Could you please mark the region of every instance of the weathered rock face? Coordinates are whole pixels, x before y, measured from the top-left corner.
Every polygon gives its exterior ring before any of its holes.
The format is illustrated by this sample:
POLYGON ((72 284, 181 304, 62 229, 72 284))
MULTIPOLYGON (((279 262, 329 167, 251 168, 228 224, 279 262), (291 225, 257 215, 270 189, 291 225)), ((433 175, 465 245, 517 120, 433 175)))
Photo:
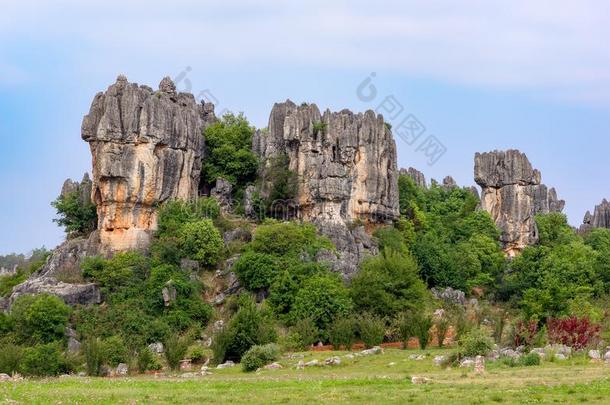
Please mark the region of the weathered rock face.
POLYGON ((604 198, 600 205, 595 206, 594 212, 592 215, 588 210, 585 215, 582 226, 580 228, 581 232, 589 230, 595 228, 610 228, 610 203, 604 198))
POLYGON ((562 211, 565 204, 564 200, 558 200, 555 188, 548 189, 546 185, 541 184, 541 175, 539 171, 533 168, 526 155, 516 150, 476 153, 474 173, 476 183, 482 188, 481 201, 481 208, 489 212, 497 225, 502 231, 501 240, 505 251, 508 255, 513 256, 529 245, 536 243, 538 239, 538 234, 534 218, 536 214, 562 211))
POLYGON ((100 303, 101 299, 99 288, 94 283, 74 282, 67 282, 74 277, 80 278, 81 271, 80 266, 81 262, 85 257, 96 255, 99 249, 97 232, 94 232, 86 238, 81 237, 68 240, 54 250, 44 266, 40 270, 33 274, 23 283, 15 286, 11 294, 5 302, 2 309, 8 309, 20 295, 47 293, 61 297, 68 305, 100 303))
POLYGON ((416 185, 423 188, 427 188, 427 185, 425 177, 423 173, 416 169, 412 167, 410 167, 407 169, 401 168, 399 172, 400 175, 404 175, 408 176, 412 178, 416 185))
POLYGON ((60 196, 65 196, 69 194, 74 192, 78 192, 80 199, 84 202, 90 202, 91 200, 92 182, 90 178, 88 173, 85 173, 80 183, 76 181, 69 179, 65 180, 61 192, 60 196))
MULTIPOLYGON (((295 105, 292 101, 275 104, 270 115, 268 133, 258 133, 253 139, 253 149, 261 158, 264 163, 285 155, 288 167, 298 177, 298 189, 295 208, 299 218, 318 224, 321 230, 329 235, 337 245, 349 245, 343 252, 353 252, 341 258, 344 273, 355 271, 355 260, 360 258, 359 249, 348 240, 355 238, 347 225, 359 220, 368 223, 383 223, 398 218, 398 197, 396 157, 396 147, 391 132, 384 124, 383 118, 372 111, 356 114, 348 110, 337 112, 325 111, 322 115, 315 104, 295 105)), ((262 194, 266 192, 264 184, 262 194)))
POLYGON ((175 86, 169 78, 163 78, 156 93, 150 87, 129 83, 124 76, 119 76, 115 84, 111 85, 106 92, 98 93, 93 100, 89 114, 84 117, 82 125, 82 138, 90 144, 93 161, 93 186, 92 197, 98 211, 98 221, 102 250, 106 252, 146 248, 149 242, 151 231, 156 228, 156 205, 171 198, 189 199, 196 196, 198 192, 201 161, 204 149, 203 129, 214 120, 213 105, 204 103, 198 105, 192 94, 177 93, 175 86))

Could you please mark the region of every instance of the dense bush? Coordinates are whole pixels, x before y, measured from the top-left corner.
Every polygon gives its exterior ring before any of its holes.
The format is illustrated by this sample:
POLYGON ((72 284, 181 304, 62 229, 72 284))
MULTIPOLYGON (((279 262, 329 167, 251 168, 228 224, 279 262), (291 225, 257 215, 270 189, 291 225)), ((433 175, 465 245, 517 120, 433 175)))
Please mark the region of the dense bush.
POLYGON ((145 347, 138 352, 136 361, 138 370, 141 373, 151 370, 158 370, 161 368, 161 364, 158 362, 156 357, 148 347, 145 347))
POLYGON ((601 325, 592 323, 588 318, 569 317, 561 319, 549 319, 547 322, 547 330, 549 341, 555 343, 566 345, 576 350, 584 349, 592 344, 597 343, 600 337, 601 325))
POLYGON ((236 261, 232 269, 243 283, 246 288, 252 291, 267 289, 271 286, 281 269, 280 260, 270 254, 258 253, 254 251, 247 251, 236 261))
POLYGON ((274 343, 268 343, 270 344, 252 346, 243 356, 241 360, 241 364, 243 371, 249 372, 254 371, 278 359, 280 355, 280 349, 278 345, 274 343))
POLYGON ((203 266, 213 266, 219 259, 224 245, 221 233, 215 227, 211 220, 203 219, 195 222, 189 222, 183 225, 178 232, 178 245, 184 257, 200 262, 203 266))
POLYGON ((433 320, 431 315, 424 311, 419 311, 412 313, 409 319, 412 325, 412 331, 414 336, 418 338, 419 345, 422 350, 426 349, 431 339, 430 330, 433 324, 433 320))
POLYGON ((48 343, 63 339, 65 334, 65 330, 70 314, 70 308, 58 297, 46 294, 38 295, 23 295, 17 298, 11 309, 11 316, 14 321, 14 327, 21 341, 33 344, 40 343, 48 343))
POLYGON ((519 364, 523 366, 535 366, 540 365, 541 361, 540 355, 536 353, 530 353, 525 355, 524 355, 520 358, 519 359, 519 364))
POLYGON ((393 321, 393 325, 397 333, 398 338, 401 340, 403 349, 408 349, 408 343, 411 337, 415 335, 410 313, 403 312, 398 314, 393 321))
POLYGON ((21 371, 26 375, 37 376, 53 376, 67 371, 65 361, 58 343, 48 343, 46 344, 41 344, 26 348, 23 353, 23 358, 20 367, 21 371))
POLYGON ((296 320, 308 317, 312 319, 316 326, 321 331, 326 331, 334 319, 349 314, 353 306, 348 290, 338 276, 334 274, 320 274, 314 276, 304 282, 302 288, 297 292, 291 314, 293 319, 296 320))
POLYGON ((267 254, 275 256, 286 257, 286 256, 299 257, 305 254, 313 258, 319 250, 323 248, 330 250, 335 250, 332 242, 326 237, 320 235, 314 225, 310 224, 302 224, 295 222, 277 222, 271 221, 257 227, 251 243, 249 249, 258 253, 267 254))
POLYGON ((384 319, 368 314, 360 315, 357 322, 358 331, 358 335, 364 344, 366 348, 369 348, 380 345, 383 341, 385 334, 385 323, 384 319))
POLYGON ((115 367, 120 363, 127 363, 129 358, 128 350, 123 340, 120 336, 112 336, 101 341, 101 348, 103 359, 105 364, 115 367))
POLYGON ((157 237, 175 236, 185 223, 197 221, 203 219, 215 219, 219 217, 220 213, 220 208, 215 198, 207 198, 203 197, 194 201, 172 200, 168 201, 161 205, 158 211, 158 228, 156 234, 157 237))
POLYGON ((104 364, 104 359, 103 346, 101 340, 98 338, 90 337, 84 342, 83 349, 87 374, 91 376, 100 376, 102 372, 102 367, 104 364))
POLYGON ((152 264, 150 259, 136 253, 118 253, 111 259, 91 258, 84 261, 82 265, 83 271, 88 280, 97 282, 100 286, 104 300, 108 305, 96 306, 78 307, 73 315, 72 320, 78 332, 84 336, 97 336, 105 338, 115 335, 120 335, 128 349, 133 352, 150 343, 163 341, 169 336, 171 331, 180 333, 193 326, 205 326, 212 315, 212 307, 203 301, 201 294, 202 284, 188 272, 172 264, 152 264), (176 299, 165 304, 162 291, 165 287, 176 291, 176 299))
POLYGON ((346 350, 351 350, 356 338, 356 333, 358 326, 357 322, 353 318, 347 317, 343 317, 335 320, 330 326, 328 331, 329 341, 333 346, 335 350, 339 350, 342 346, 346 350))
POLYGON ((450 327, 450 321, 446 316, 442 316, 436 319, 434 323, 436 330, 437 339, 438 347, 443 347, 445 338, 446 338, 448 331, 450 327))
POLYGON ((3 373, 11 375, 14 373, 19 371, 19 368, 23 358, 23 348, 19 346, 9 342, 2 342, 2 348, 0 351, 0 373, 3 373))
POLYGON ((88 196, 82 198, 80 192, 77 190, 60 196, 50 204, 57 210, 58 218, 53 220, 59 225, 63 226, 70 237, 86 235, 96 229, 97 225, 97 210, 95 205, 88 196))
POLYGON ((485 356, 489 354, 493 350, 494 344, 493 339, 485 332, 479 328, 475 328, 463 336, 461 338, 459 342, 460 348, 460 355, 468 357, 473 357, 478 355, 485 356))
POLYGON ((399 312, 413 309, 425 302, 428 296, 425 286, 418 274, 417 264, 408 253, 402 255, 392 250, 385 250, 382 255, 376 256, 368 259, 362 264, 361 268, 352 280, 350 292, 355 306, 362 310, 371 312, 379 316, 393 316, 399 312))
POLYGON ((217 363, 221 363, 227 360, 239 361, 246 351, 255 345, 261 345, 274 342, 278 339, 269 314, 263 309, 259 309, 251 298, 244 296, 240 301, 240 305, 239 309, 224 328, 215 335, 213 339, 212 349, 214 354, 214 359, 217 363))
POLYGON ((295 333, 299 336, 302 345, 302 349, 305 349, 316 343, 319 337, 319 331, 314 322, 309 318, 303 318, 296 321, 294 325, 290 330, 295 333))
POLYGON ((218 178, 224 178, 232 184, 237 192, 255 180, 258 163, 256 156, 252 151, 252 138, 254 130, 243 115, 234 115, 229 113, 224 115, 221 119, 207 128, 205 134, 207 151, 202 170, 202 182, 211 187, 218 178))
POLYGON ((182 359, 184 359, 188 351, 189 345, 191 344, 191 340, 189 336, 180 336, 173 334, 164 342, 164 347, 165 349, 164 354, 168 365, 172 370, 176 370, 180 367, 180 363, 182 359))

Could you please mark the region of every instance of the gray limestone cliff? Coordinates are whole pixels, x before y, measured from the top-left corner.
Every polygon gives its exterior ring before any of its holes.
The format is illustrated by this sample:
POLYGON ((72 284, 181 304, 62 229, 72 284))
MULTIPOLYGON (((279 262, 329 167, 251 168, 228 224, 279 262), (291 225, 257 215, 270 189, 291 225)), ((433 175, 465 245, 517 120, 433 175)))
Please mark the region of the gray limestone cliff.
POLYGON ((589 210, 585 215, 583 222, 580 228, 580 232, 585 232, 594 228, 610 228, 610 203, 605 199, 598 205, 595 207, 592 215, 589 210))
POLYGON ((90 146, 93 163, 92 198, 98 209, 98 227, 102 251, 106 253, 131 249, 145 249, 148 245, 152 231, 156 229, 156 208, 158 204, 172 198, 187 199, 197 197, 204 146, 203 129, 214 120, 213 105, 206 103, 197 103, 192 94, 177 93, 174 83, 167 77, 162 80, 157 91, 153 91, 150 87, 129 83, 124 76, 119 76, 116 82, 104 92, 98 93, 93 100, 89 114, 84 117, 82 124, 82 137, 90 146))
POLYGON ((516 150, 476 153, 474 173, 475 181, 482 188, 481 199, 481 208, 489 212, 501 231, 501 241, 505 251, 509 256, 513 256, 529 245, 536 243, 538 239, 538 234, 534 218, 535 214, 542 214, 552 212, 561 212, 565 204, 563 200, 558 200, 556 190, 541 183, 541 175, 539 171, 533 168, 526 155, 516 150))
MULTIPOLYGON (((284 155, 289 170, 296 174, 297 190, 293 208, 297 217, 303 220, 315 223, 323 233, 327 234, 337 245, 340 257, 334 268, 346 275, 354 272, 358 263, 368 251, 375 251, 374 245, 359 223, 377 224, 390 222, 398 218, 398 199, 396 147, 391 132, 384 123, 383 117, 371 111, 356 114, 348 110, 321 113, 315 104, 303 104, 299 106, 290 101, 273 105, 267 132, 258 132, 253 140, 253 149, 266 165, 284 155)), ((263 177, 262 195, 266 194, 270 186, 263 177)))
POLYGON ((421 172, 413 167, 409 167, 408 169, 401 168, 399 172, 400 175, 404 175, 409 177, 414 181, 416 185, 423 188, 427 188, 427 184, 426 182, 425 175, 421 172))

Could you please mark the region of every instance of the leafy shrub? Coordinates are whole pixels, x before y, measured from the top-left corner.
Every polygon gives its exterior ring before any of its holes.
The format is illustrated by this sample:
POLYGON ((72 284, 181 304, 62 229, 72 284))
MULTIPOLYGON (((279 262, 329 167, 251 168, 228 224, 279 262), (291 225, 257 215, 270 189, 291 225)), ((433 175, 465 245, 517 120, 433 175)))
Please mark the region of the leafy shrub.
POLYGON ((59 346, 57 343, 49 343, 45 344, 41 344, 31 347, 25 348, 23 355, 23 359, 20 368, 24 374, 34 376, 54 376, 66 371, 66 365, 59 346))
POLYGON ((535 366, 540 365, 541 361, 540 357, 538 354, 534 353, 528 353, 530 354, 523 355, 519 360, 519 364, 523 366, 535 366))
POLYGON ((193 346, 189 351, 188 358, 190 358, 191 359, 193 363, 199 363, 203 361, 206 357, 203 347, 199 346, 193 346))
POLYGON ((312 257, 322 248, 334 250, 332 242, 326 237, 319 235, 317 230, 313 224, 302 224, 295 222, 271 222, 258 226, 254 234, 249 249, 258 253, 268 254, 278 257, 285 257, 290 256, 298 258, 304 253, 312 257))
POLYGON ((219 232, 214 226, 211 220, 207 219, 203 219, 195 222, 190 222, 183 225, 178 232, 179 246, 184 257, 194 260, 196 260, 205 266, 213 266, 219 259, 224 245, 222 237, 219 232))
POLYGON ((253 291, 269 288, 277 276, 281 268, 279 262, 275 257, 268 254, 258 253, 252 251, 248 251, 241 255, 239 259, 234 263, 233 269, 246 288, 253 291))
POLYGON ((343 284, 339 277, 333 274, 320 274, 314 276, 304 282, 302 287, 295 296, 294 304, 291 313, 294 320, 310 317, 320 331, 325 331, 335 318, 341 317, 347 315, 352 310, 352 302, 347 289, 343 284))
POLYGON ((100 376, 102 371, 102 367, 104 363, 104 357, 103 346, 99 338, 89 337, 84 343, 83 351, 85 359, 86 370, 88 375, 93 376, 100 376))
POLYGON ((150 370, 157 370, 161 369, 161 364, 158 362, 156 357, 148 347, 145 347, 138 352, 137 359, 137 366, 140 373, 143 373, 150 370))
POLYGON ((355 320, 347 317, 336 319, 330 327, 328 333, 330 342, 333 346, 335 350, 339 350, 342 346, 346 350, 351 350, 356 338, 357 324, 355 320))
POLYGON ((380 345, 383 341, 385 333, 385 323, 384 319, 368 314, 364 314, 358 318, 358 335, 363 342, 366 348, 369 348, 380 345))
POLYGON ((322 121, 317 121, 313 123, 313 127, 312 128, 315 135, 321 134, 325 132, 327 128, 327 123, 326 123, 322 121))
POLYGON ((119 363, 127 363, 129 358, 128 351, 123 340, 120 336, 111 336, 101 342, 101 347, 103 362, 115 368, 119 363))
POLYGON ((445 338, 446 338, 450 325, 449 319, 445 316, 441 317, 435 321, 435 324, 437 335, 438 346, 441 348, 443 347, 445 338))
POLYGON ((402 312, 398 314, 395 318, 393 323, 399 337, 402 342, 402 349, 408 349, 408 343, 411 337, 414 336, 414 328, 411 319, 411 314, 402 312))
POLYGON ((220 208, 216 199, 207 197, 202 197, 194 201, 170 200, 161 205, 158 212, 158 228, 155 235, 158 238, 163 238, 176 236, 181 228, 185 223, 194 222, 203 219, 217 219, 220 214, 220 208))
POLYGON ((522 345, 524 346, 531 347, 538 333, 538 323, 534 320, 525 321, 521 320, 518 320, 515 325, 514 345, 517 347, 522 345))
POLYGON ((399 312, 414 309, 426 301, 427 293, 424 282, 419 278, 417 265, 410 255, 402 255, 392 250, 387 250, 381 255, 370 258, 363 263, 360 270, 352 279, 350 292, 354 303, 357 307, 380 316, 393 316, 399 312))
POLYGON ((289 219, 290 215, 290 207, 286 205, 296 197, 298 189, 298 178, 296 173, 289 169, 289 157, 285 154, 281 154, 277 156, 270 158, 263 167, 262 174, 265 184, 269 185, 268 196, 265 202, 266 209, 270 215, 279 219, 289 219))
POLYGON ((473 357, 479 355, 484 356, 488 354, 493 350, 494 344, 493 339, 480 328, 474 328, 462 337, 459 342, 460 346, 460 354, 467 357, 473 357))
POLYGON ((253 300, 249 297, 244 297, 240 299, 240 308, 228 323, 228 325, 216 334, 213 339, 212 349, 214 354, 214 359, 217 363, 221 363, 227 360, 239 361, 245 352, 251 347, 255 345, 261 345, 274 342, 278 339, 268 313, 264 310, 257 308, 253 300))
POLYGON ((97 225, 97 210, 95 205, 87 195, 84 199, 78 190, 60 196, 50 204, 57 210, 58 218, 53 220, 60 226, 63 226, 70 237, 86 235, 96 229, 97 225))
POLYGON ((0 335, 4 336, 7 335, 14 330, 14 319, 10 315, 3 312, 0 312, 0 335))
POLYGON ((280 349, 278 345, 274 343, 263 345, 256 345, 251 347, 243 356, 241 360, 242 370, 248 372, 254 371, 278 359, 280 355, 280 349))
POLYGON ((63 339, 70 312, 70 308, 58 297, 47 294, 41 294, 39 295, 23 295, 17 298, 11 309, 11 316, 14 320, 15 325, 15 329, 18 333, 22 341, 33 343, 47 343, 63 339))
POLYGON ((427 347, 430 341, 430 328, 432 327, 433 321, 432 317, 428 313, 421 311, 412 314, 410 320, 412 323, 412 329, 414 336, 418 338, 419 346, 423 350, 427 347))
POLYGON ((10 375, 18 371, 23 357, 23 348, 12 343, 7 342, 2 345, 2 350, 0 350, 0 373, 4 373, 10 375))
POLYGON ((562 319, 550 319, 547 321, 548 335, 550 342, 554 344, 564 344, 576 350, 581 350, 596 342, 599 338, 601 329, 601 325, 592 323, 586 318, 569 317, 562 319))
POLYGON ((179 368, 181 360, 184 359, 188 351, 189 346, 191 342, 189 337, 185 336, 181 337, 173 333, 164 343, 165 350, 164 354, 168 365, 172 370, 176 370, 179 368))
POLYGON ((309 317, 300 319, 296 322, 292 328, 292 331, 298 334, 301 340, 303 349, 307 348, 314 344, 318 340, 319 336, 319 331, 314 323, 309 317))
POLYGON ((243 115, 225 114, 221 119, 207 128, 205 132, 207 154, 203 164, 201 176, 204 183, 208 185, 213 185, 220 176, 230 182, 238 192, 247 184, 255 180, 258 163, 256 156, 252 151, 252 137, 254 133, 254 129, 243 115))

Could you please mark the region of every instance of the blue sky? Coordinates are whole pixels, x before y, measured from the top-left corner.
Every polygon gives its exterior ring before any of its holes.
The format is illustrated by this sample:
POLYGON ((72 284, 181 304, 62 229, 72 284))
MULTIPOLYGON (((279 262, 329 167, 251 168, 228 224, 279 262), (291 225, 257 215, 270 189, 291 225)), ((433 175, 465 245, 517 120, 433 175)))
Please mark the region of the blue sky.
POLYGON ((393 96, 404 108, 403 114, 412 114, 427 128, 424 136, 435 135, 448 150, 432 167, 424 154, 397 138, 399 166, 415 166, 437 180, 450 173, 461 185, 473 185, 473 156, 476 151, 515 148, 525 151, 547 185, 554 186, 567 202, 565 211, 573 225, 579 225, 586 210, 610 196, 610 177, 606 173, 610 140, 610 3, 603 1, 323 1, 172 1, 57 1, 2 0, 0 10, 0 253, 25 252, 40 246, 54 247, 63 240, 63 232, 51 221, 55 214, 50 205, 67 177, 79 179, 91 164, 87 145, 80 138, 80 124, 96 92, 105 90, 121 72, 131 81, 156 86, 163 76, 177 77, 187 70, 186 79, 177 84, 180 89, 213 96, 218 101, 217 110, 243 111, 257 127, 265 127, 272 103, 287 99, 317 103, 320 108, 364 110, 377 107, 384 97, 393 96), (359 99, 355 90, 373 72, 377 98, 369 103, 359 99))

